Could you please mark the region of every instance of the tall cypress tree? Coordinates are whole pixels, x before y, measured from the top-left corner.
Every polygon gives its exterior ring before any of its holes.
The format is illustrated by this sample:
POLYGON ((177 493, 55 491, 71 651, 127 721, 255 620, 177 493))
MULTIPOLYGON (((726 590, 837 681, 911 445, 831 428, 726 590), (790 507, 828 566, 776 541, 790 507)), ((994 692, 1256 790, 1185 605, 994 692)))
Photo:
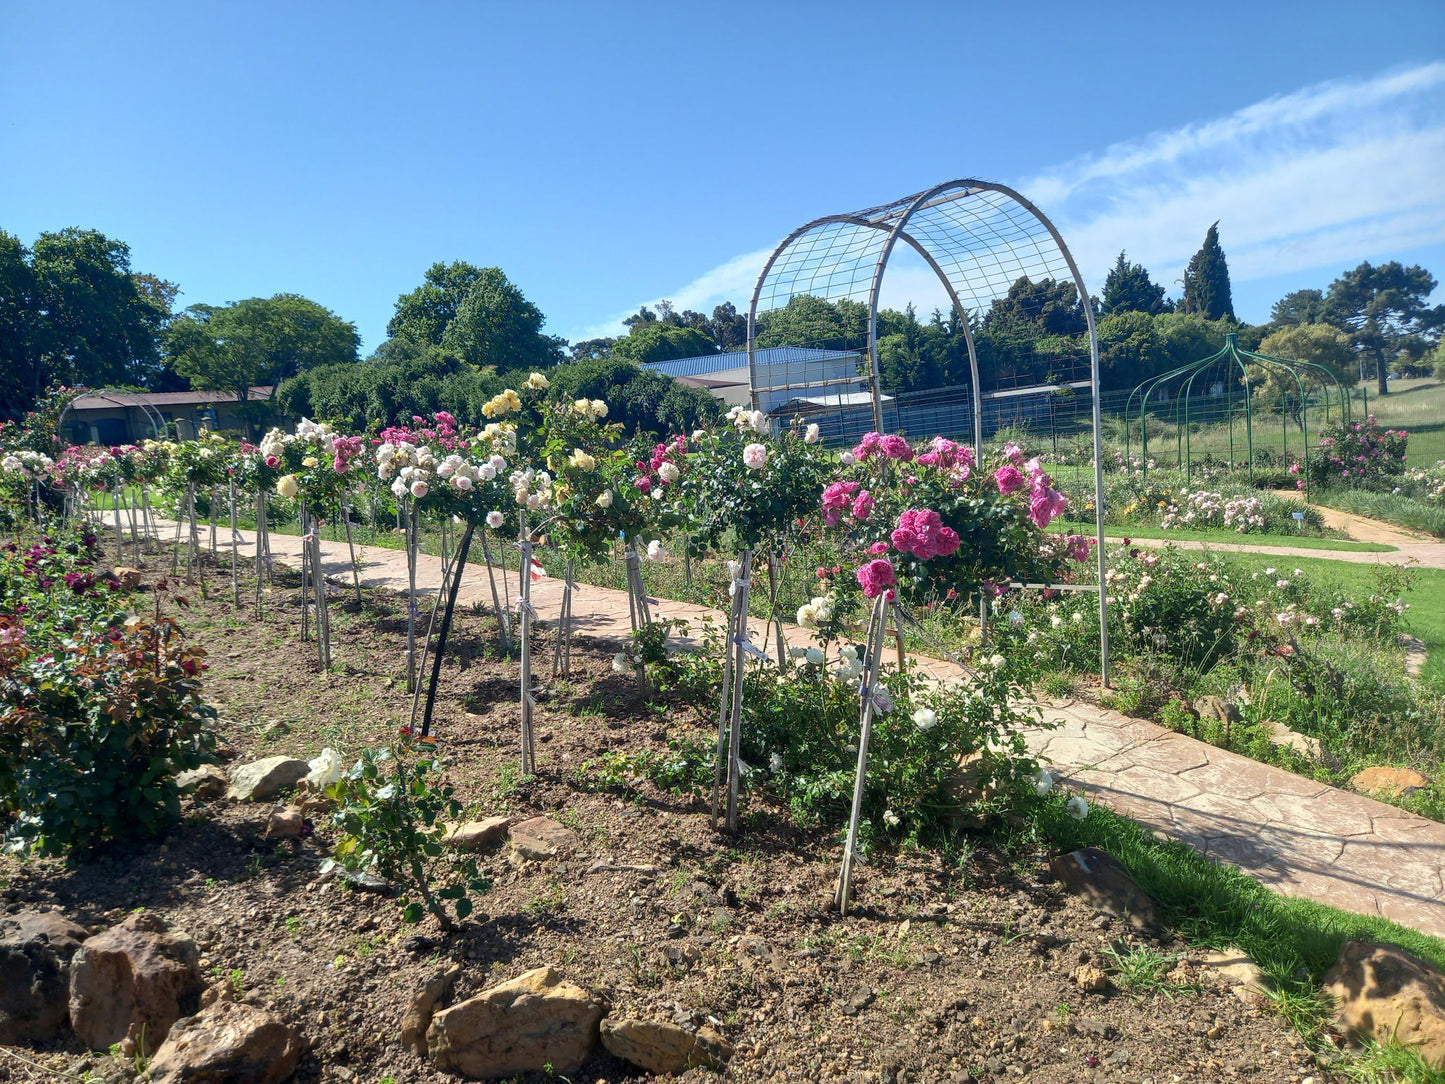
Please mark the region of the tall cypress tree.
POLYGON ((1217 220, 1208 230, 1202 247, 1191 259, 1185 271, 1183 307, 1186 312, 1202 315, 1207 319, 1216 320, 1224 318, 1235 319, 1226 257, 1219 242, 1217 220))
POLYGON ((1125 252, 1121 251, 1115 265, 1109 272, 1104 285, 1102 300, 1102 315, 1109 315, 1131 311, 1155 314, 1168 311, 1170 307, 1166 300, 1164 287, 1153 282, 1146 269, 1138 263, 1128 263, 1125 252))

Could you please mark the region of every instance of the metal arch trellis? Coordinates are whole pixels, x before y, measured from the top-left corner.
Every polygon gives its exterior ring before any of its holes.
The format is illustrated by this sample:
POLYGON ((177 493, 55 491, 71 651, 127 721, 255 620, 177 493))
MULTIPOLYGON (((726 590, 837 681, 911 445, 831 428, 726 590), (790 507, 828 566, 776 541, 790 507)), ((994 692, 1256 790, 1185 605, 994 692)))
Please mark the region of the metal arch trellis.
POLYGON ((152 429, 154 439, 164 439, 167 432, 167 424, 161 414, 138 393, 116 388, 107 387, 97 390, 87 390, 76 396, 65 406, 56 422, 57 436, 63 437, 64 421, 72 411, 75 400, 81 397, 101 399, 121 407, 139 409, 152 429))
MULTIPOLYGON (((1326 425, 1330 422, 1332 408, 1338 409, 1342 422, 1351 421, 1351 403, 1349 394, 1335 373, 1322 364, 1301 359, 1286 359, 1240 348, 1235 333, 1228 333, 1223 347, 1216 353, 1145 380, 1132 390, 1125 406, 1125 463, 1130 461, 1135 411, 1140 429, 1140 472, 1146 480, 1149 467, 1148 432, 1148 408, 1154 393, 1180 385, 1173 404, 1177 466, 1185 472, 1187 482, 1192 481, 1192 406, 1198 377, 1223 367, 1229 470, 1235 469, 1235 406, 1236 372, 1243 403, 1245 465, 1248 478, 1253 483, 1254 453, 1254 407, 1247 366, 1254 365, 1282 382, 1292 382, 1300 405, 1301 453, 1307 456, 1309 396, 1304 377, 1312 374, 1322 386, 1326 425)), ((1282 457, 1288 462, 1290 418, 1287 408, 1281 411, 1282 457)), ((1304 470, 1305 498, 1309 500, 1309 471, 1304 470)))
MULTIPOLYGON (((884 429, 877 342, 879 301, 889 261, 899 241, 915 252, 938 278, 958 315, 970 369, 974 453, 982 453, 984 392, 970 319, 980 318, 1022 278, 1072 282, 1083 305, 1089 341, 1088 376, 1063 386, 1091 389, 1094 432, 1094 495, 1098 575, 1101 589, 1106 575, 1098 339, 1089 295, 1073 258, 1057 229, 1039 209, 1019 193, 1003 185, 975 179, 957 179, 880 206, 817 218, 791 232, 771 253, 757 279, 748 311, 747 348, 752 407, 757 410, 767 392, 855 383, 857 379, 808 373, 808 360, 759 367, 757 352, 758 316, 806 295, 832 301, 849 300, 867 303, 866 380, 875 430, 884 429)), ((1099 589, 1100 671, 1105 685, 1109 683, 1108 593, 1099 589)), ((1039 393, 1058 391, 1061 384, 1037 385, 1039 393)))

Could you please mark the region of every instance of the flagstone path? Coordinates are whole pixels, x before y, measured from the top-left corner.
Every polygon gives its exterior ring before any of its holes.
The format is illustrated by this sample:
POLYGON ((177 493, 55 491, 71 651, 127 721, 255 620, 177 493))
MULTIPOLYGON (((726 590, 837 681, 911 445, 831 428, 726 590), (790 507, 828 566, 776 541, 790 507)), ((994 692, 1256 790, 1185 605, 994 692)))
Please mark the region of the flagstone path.
MULTIPOLYGON (((1044 717, 1061 725, 1028 734, 1030 747, 1063 781, 1164 835, 1191 844, 1210 857, 1229 863, 1284 895, 1313 899, 1350 911, 1380 915, 1438 936, 1445 936, 1445 825, 1354 793, 1327 786, 1088 702, 1043 702, 1044 717)), ((578 634, 621 641, 631 633, 628 603, 625 593, 584 584, 574 596, 574 628, 578 634)), ((403 551, 367 548, 361 580, 366 587, 406 591, 407 569, 403 551)), ((491 608, 491 593, 484 565, 468 565, 458 602, 491 608)), ((681 618, 696 626, 706 619, 725 625, 725 614, 697 606, 660 599, 656 613, 665 618, 681 618)), ((352 579, 346 544, 323 542, 323 568, 330 580, 349 587, 352 579)), ((545 578, 533 586, 534 605, 544 623, 558 613, 562 584, 545 578)), ((944 681, 961 676, 961 668, 943 660, 914 656, 909 665, 944 681)), ((442 579, 440 558, 419 557, 418 591, 433 594, 442 579)), ((273 533, 271 547, 276 560, 299 565, 300 539, 273 533)), ((804 647, 811 642, 806 629, 787 627, 787 643, 804 647)), ((253 554, 254 534, 239 531, 241 558, 253 554)), ((1300 551, 1299 556, 1321 556, 1320 551, 1300 551)), ((753 634, 762 647, 759 623, 753 634)), ((1354 554, 1376 560, 1379 554, 1354 554)))

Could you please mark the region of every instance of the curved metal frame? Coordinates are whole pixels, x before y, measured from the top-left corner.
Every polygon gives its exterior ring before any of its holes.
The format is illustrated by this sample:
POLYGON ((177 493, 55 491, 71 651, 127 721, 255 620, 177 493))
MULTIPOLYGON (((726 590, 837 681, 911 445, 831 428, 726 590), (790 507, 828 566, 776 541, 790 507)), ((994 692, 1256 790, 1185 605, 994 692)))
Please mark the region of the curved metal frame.
POLYGON ((107 387, 97 390, 86 390, 75 396, 62 411, 56 423, 57 435, 64 439, 62 432, 66 417, 71 413, 75 400, 81 397, 92 397, 104 399, 122 407, 140 409, 152 427, 154 439, 164 440, 167 430, 167 424, 159 412, 151 405, 142 401, 127 401, 115 397, 120 396, 129 396, 133 400, 138 398, 142 393, 107 387))
MULTIPOLYGON (((974 451, 981 456, 983 439, 983 403, 978 359, 969 320, 971 311, 962 304, 955 285, 926 245, 906 229, 918 210, 988 192, 997 193, 1021 207, 1047 231, 1067 267, 1085 313, 1090 347, 1090 382, 1093 412, 1096 532, 1099 596, 1101 678, 1109 684, 1108 605, 1105 585, 1107 566, 1104 543, 1104 493, 1103 489, 1099 354, 1096 325, 1087 289, 1073 257, 1055 226, 1038 208, 1017 191, 997 183, 967 178, 944 182, 908 198, 862 212, 819 217, 794 230, 775 247, 760 272, 750 300, 747 327, 747 350, 752 408, 758 409, 756 341, 758 307, 763 289, 779 258, 799 239, 824 226, 840 224, 888 231, 888 238, 877 255, 868 292, 867 372, 875 429, 884 429, 877 345, 877 322, 880 293, 889 258, 900 239, 916 252, 937 275, 960 318, 969 360, 973 398, 974 451)), ((1015 251, 1007 239, 999 237, 1005 249, 1015 251)))
MULTIPOLYGON (((1185 470, 1187 482, 1192 480, 1192 451, 1190 410, 1195 380, 1215 366, 1224 363, 1229 373, 1226 384, 1229 400, 1226 411, 1229 430, 1230 470, 1234 469, 1234 446, 1233 373, 1237 366, 1244 397, 1246 456, 1246 470, 1251 483, 1253 479, 1253 408, 1247 365, 1254 362, 1273 375, 1287 375, 1293 379, 1300 398, 1301 410, 1302 448, 1307 452, 1309 427, 1308 420, 1309 397, 1301 375, 1301 371, 1318 374, 1325 395, 1323 401, 1328 425, 1332 398, 1336 400, 1343 420, 1348 422, 1352 415, 1350 396, 1337 376, 1322 364, 1301 359, 1285 359, 1239 348, 1235 333, 1228 333, 1223 347, 1214 354, 1142 381, 1131 392, 1125 407, 1125 453, 1127 462, 1131 451, 1133 411, 1137 408, 1141 431, 1141 474, 1146 480, 1148 471, 1147 412, 1150 398, 1162 387, 1176 380, 1185 381, 1175 409, 1177 463, 1185 470)), ((1288 458, 1289 420, 1286 414, 1282 422, 1283 455, 1288 458)), ((1309 500, 1308 475, 1305 471, 1305 498, 1309 500)))

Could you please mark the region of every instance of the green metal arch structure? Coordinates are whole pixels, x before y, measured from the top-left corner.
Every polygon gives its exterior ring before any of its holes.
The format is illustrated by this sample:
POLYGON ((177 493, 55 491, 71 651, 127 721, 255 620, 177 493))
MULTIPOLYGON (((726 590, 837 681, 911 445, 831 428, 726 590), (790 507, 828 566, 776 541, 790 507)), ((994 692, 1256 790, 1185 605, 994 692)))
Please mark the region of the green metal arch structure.
MULTIPOLYGON (((1337 409, 1343 422, 1351 421, 1350 395, 1337 376, 1324 365, 1300 359, 1286 359, 1241 348, 1234 333, 1229 333, 1221 350, 1205 358, 1178 367, 1141 382, 1131 392, 1125 407, 1125 455, 1127 464, 1133 451, 1132 436, 1136 412, 1140 431, 1141 472, 1147 478, 1149 466, 1148 421, 1150 400, 1156 393, 1177 386, 1179 392, 1173 400, 1177 460, 1188 481, 1192 479, 1192 435, 1191 414, 1196 382, 1201 376, 1222 367, 1226 374, 1224 385, 1231 471, 1235 466, 1235 372, 1243 399, 1245 462, 1249 478, 1253 482, 1254 452, 1254 418, 1248 366, 1253 365, 1276 377, 1283 386, 1293 385, 1300 402, 1301 453, 1307 453, 1309 428, 1308 415, 1310 394, 1303 377, 1316 376, 1322 388, 1326 424, 1330 422, 1332 410, 1337 409)), ((1289 412, 1284 410, 1281 424, 1283 455, 1288 459, 1290 421, 1289 412)), ((1308 501, 1308 470, 1305 474, 1305 496, 1308 501)))

